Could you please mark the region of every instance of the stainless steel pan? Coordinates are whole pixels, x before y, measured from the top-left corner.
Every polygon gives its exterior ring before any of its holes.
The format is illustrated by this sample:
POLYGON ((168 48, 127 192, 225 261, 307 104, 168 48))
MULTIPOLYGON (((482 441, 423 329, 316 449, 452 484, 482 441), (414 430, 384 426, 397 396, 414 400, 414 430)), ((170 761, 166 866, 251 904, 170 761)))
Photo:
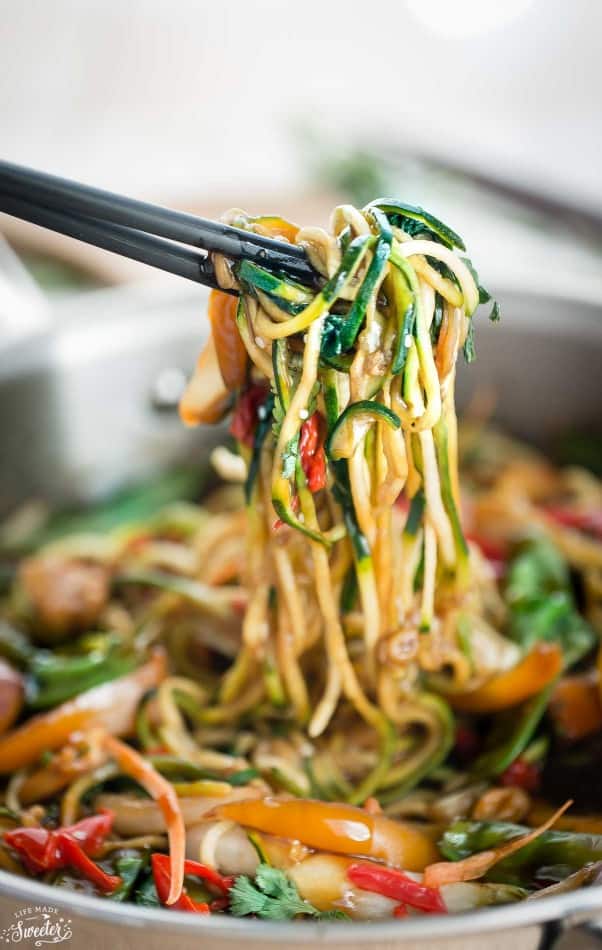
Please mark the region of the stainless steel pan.
MULTIPOLYGON (((97 295, 97 313, 82 313, 76 303, 54 334, 28 341, 0 352, 0 511, 31 495, 48 495, 59 501, 88 500, 175 461, 203 457, 216 437, 214 431, 188 432, 181 427, 173 410, 179 374, 190 369, 203 334, 202 294, 170 301, 135 297, 125 304, 113 291, 97 295)), ((597 940, 595 921, 602 912, 602 887, 461 916, 416 918, 408 921, 367 924, 273 924, 216 917, 208 919, 111 903, 0 873, 0 937, 29 908, 33 917, 46 913, 49 921, 63 920, 61 933, 72 932, 66 944, 89 950, 231 950, 294 945, 360 948, 375 950, 434 946, 447 950, 511 947, 515 950, 549 947, 564 939, 566 947, 589 947, 597 940)), ((460 401, 465 403, 477 387, 494 387, 498 395, 498 418, 514 432, 543 445, 568 425, 601 431, 602 307, 593 304, 501 293, 504 321, 494 328, 482 320, 477 337, 478 361, 460 376, 460 401)))

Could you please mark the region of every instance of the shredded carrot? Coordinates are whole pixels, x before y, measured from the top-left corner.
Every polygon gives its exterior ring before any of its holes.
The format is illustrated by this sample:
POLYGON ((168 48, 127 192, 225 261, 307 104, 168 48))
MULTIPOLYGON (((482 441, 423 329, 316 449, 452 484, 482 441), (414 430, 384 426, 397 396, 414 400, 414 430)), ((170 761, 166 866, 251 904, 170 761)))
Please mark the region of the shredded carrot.
POLYGON ((497 848, 484 851, 457 862, 439 862, 428 866, 424 873, 423 884, 428 887, 439 887, 443 885, 473 880, 479 878, 487 872, 493 865, 529 844, 552 826, 573 803, 570 799, 538 828, 497 848))
POLYGON ((175 903, 181 895, 184 881, 185 839, 185 827, 177 796, 173 786, 162 776, 138 753, 128 745, 107 734, 103 740, 108 751, 115 759, 123 772, 138 782, 157 803, 163 815, 167 827, 169 843, 171 881, 166 903, 171 904, 175 903))

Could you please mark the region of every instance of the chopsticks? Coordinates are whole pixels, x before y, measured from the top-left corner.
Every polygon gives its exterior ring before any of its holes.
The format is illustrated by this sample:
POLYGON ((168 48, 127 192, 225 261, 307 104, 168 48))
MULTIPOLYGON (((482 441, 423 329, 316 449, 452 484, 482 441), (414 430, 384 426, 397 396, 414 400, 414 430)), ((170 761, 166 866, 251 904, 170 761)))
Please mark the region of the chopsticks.
POLYGON ((0 211, 160 269, 212 287, 218 287, 210 252, 221 253, 235 261, 247 260, 312 287, 320 286, 320 277, 310 264, 303 248, 197 216, 147 203, 0 160, 0 211))

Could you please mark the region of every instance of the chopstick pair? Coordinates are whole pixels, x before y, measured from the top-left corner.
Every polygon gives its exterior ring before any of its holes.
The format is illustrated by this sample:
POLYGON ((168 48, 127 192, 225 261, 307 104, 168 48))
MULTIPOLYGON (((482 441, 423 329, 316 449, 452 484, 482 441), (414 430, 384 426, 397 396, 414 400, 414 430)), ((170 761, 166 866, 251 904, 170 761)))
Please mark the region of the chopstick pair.
POLYGON ((140 201, 0 160, 0 211, 90 244, 211 287, 218 287, 210 253, 219 252, 236 261, 245 259, 312 287, 320 286, 320 277, 310 264, 302 248, 204 218, 140 201))

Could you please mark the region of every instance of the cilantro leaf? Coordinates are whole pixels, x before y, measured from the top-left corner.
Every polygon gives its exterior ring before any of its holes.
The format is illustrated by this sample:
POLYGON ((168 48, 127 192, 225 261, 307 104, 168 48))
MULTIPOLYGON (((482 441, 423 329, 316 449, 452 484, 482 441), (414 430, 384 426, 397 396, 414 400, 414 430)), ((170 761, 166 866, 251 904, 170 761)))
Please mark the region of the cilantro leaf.
POLYGON ((303 915, 321 919, 349 919, 343 911, 331 911, 323 913, 301 897, 294 882, 290 880, 284 872, 262 862, 257 869, 254 882, 246 874, 237 877, 230 891, 230 912, 235 916, 255 915, 264 919, 283 920, 303 915))
POLYGON ((466 337, 463 348, 464 357, 467 363, 472 363, 476 357, 476 353, 474 341, 474 328, 473 321, 470 320, 466 337))
POLYGON ((295 473, 298 454, 299 437, 296 434, 285 446, 282 455, 282 476, 289 479, 293 478, 295 473))

